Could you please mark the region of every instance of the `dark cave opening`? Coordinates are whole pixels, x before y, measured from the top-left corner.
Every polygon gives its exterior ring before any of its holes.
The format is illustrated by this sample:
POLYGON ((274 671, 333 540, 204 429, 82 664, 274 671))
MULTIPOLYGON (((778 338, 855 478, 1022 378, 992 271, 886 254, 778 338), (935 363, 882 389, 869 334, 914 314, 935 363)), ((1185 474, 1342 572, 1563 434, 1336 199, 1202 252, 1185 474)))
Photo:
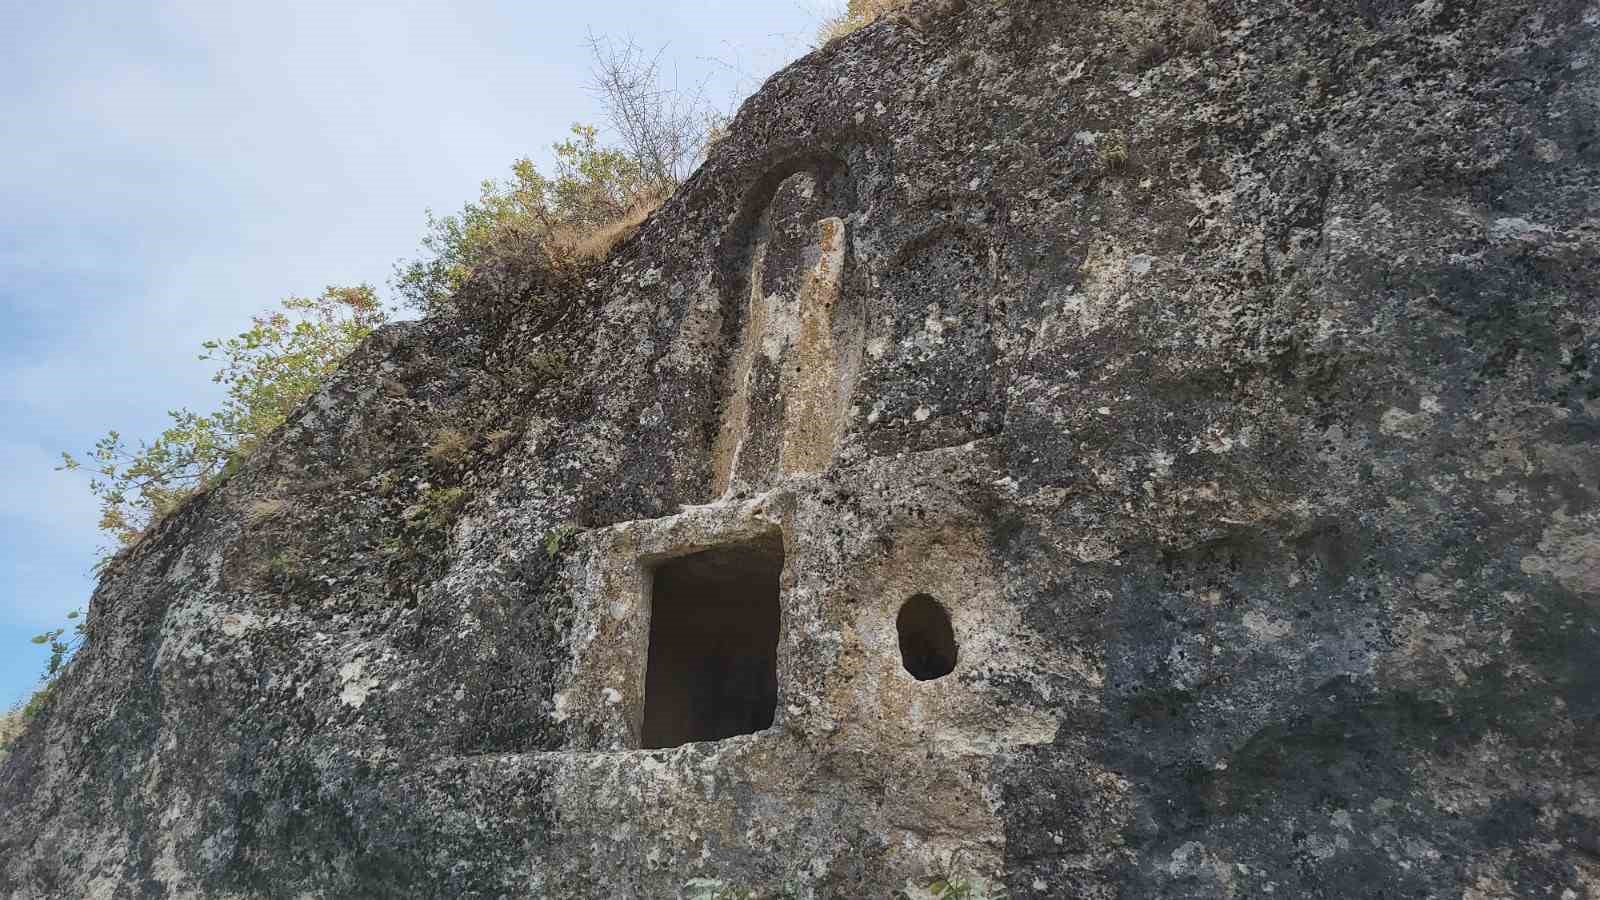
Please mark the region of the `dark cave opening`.
POLYGON ((897 627, 902 661, 906 670, 917 679, 923 681, 937 679, 952 672, 958 659, 958 648, 949 614, 941 604, 926 594, 916 594, 903 604, 897 617, 897 627))
POLYGON ((780 619, 779 582, 784 559, 780 535, 767 540, 719 547, 664 562, 652 573, 651 612, 641 743, 643 749, 657 749, 757 732, 773 725, 777 699, 776 661, 780 619))

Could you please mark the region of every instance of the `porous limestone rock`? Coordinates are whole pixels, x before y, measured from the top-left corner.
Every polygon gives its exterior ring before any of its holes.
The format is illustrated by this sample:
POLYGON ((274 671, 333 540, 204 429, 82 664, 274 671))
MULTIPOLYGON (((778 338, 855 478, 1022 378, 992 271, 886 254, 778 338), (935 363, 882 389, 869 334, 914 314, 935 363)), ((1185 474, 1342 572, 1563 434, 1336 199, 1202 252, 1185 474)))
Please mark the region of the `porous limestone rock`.
POLYGON ((603 266, 570 281, 513 258, 479 273, 458 299, 463 315, 380 330, 242 471, 179 509, 106 571, 88 611, 88 641, 0 767, 0 893, 12 897, 672 897, 697 876, 774 897, 878 898, 947 870, 999 877, 1013 898, 1600 898, 1600 3, 1588 0, 945 1, 911 6, 792 64, 750 99, 702 169, 603 266), (752 541, 781 554, 774 724, 753 734, 640 750, 654 573, 671 559, 752 541), (946 609, 960 650, 948 676, 918 681, 901 663, 896 611, 920 594, 946 609), (426 453, 447 429, 473 436, 470 455, 426 453))

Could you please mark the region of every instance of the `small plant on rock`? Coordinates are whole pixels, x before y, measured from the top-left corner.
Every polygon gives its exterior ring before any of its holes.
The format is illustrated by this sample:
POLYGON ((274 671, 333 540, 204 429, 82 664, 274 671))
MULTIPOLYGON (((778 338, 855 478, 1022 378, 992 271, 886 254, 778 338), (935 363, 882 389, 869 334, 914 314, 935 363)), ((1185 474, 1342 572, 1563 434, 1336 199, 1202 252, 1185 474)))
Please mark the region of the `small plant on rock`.
POLYGON ((76 620, 71 629, 71 636, 67 637, 67 631, 65 627, 53 629, 35 636, 30 640, 34 645, 49 645, 50 653, 42 679, 48 683, 56 676, 76 649, 84 640, 85 630, 80 611, 75 609, 67 614, 68 620, 76 620))
POLYGON ((258 499, 251 503, 247 510, 247 518, 250 524, 258 525, 278 517, 286 511, 288 504, 284 499, 276 497, 258 499))
POLYGON ((474 440, 463 431, 453 428, 443 428, 437 432, 425 455, 430 465, 437 471, 447 471, 459 466, 470 456, 474 440))
POLYGON ((561 552, 566 541, 573 535, 578 533, 581 529, 571 523, 566 523, 546 531, 544 538, 545 548, 548 556, 554 558, 561 552))
POLYGON ((460 487, 449 488, 430 488, 423 498, 423 508, 428 524, 436 530, 447 530, 466 501, 466 492, 460 487))
POLYGON ((559 378, 569 370, 570 364, 564 355, 555 351, 536 351, 528 354, 526 358, 526 368, 531 378, 540 384, 559 378))
POLYGON ((485 443, 490 452, 496 455, 502 453, 513 444, 516 438, 516 432, 509 429, 498 429, 485 435, 485 443))
POLYGON ((387 498, 399 490, 405 480, 403 474, 397 470, 391 469, 385 471, 378 476, 375 482, 374 489, 379 496, 387 498))
POLYGON ((1007 900, 1007 893, 1003 885, 977 874, 961 870, 960 851, 936 866, 923 883, 919 884, 908 881, 899 895, 907 900, 1007 900))
POLYGON ((1127 137, 1122 131, 1104 133, 1097 145, 1097 154, 1102 169, 1106 172, 1122 172, 1130 168, 1132 160, 1127 137))
POLYGON ((907 5, 908 0, 848 0, 845 11, 825 20, 820 27, 817 36, 819 44, 824 46, 842 38, 870 24, 885 13, 907 5))
POLYGON ((1006 900, 1007 894, 1002 886, 980 876, 937 876, 917 893, 906 892, 912 900, 1006 900))
POLYGON ((305 560, 300 553, 292 549, 283 549, 274 553, 267 561, 265 569, 266 577, 270 584, 280 589, 289 589, 300 583, 305 576, 306 569, 305 560))
POLYGON ((0 715, 0 763, 8 756, 10 746, 20 734, 26 724, 27 718, 24 714, 23 707, 19 705, 0 715))

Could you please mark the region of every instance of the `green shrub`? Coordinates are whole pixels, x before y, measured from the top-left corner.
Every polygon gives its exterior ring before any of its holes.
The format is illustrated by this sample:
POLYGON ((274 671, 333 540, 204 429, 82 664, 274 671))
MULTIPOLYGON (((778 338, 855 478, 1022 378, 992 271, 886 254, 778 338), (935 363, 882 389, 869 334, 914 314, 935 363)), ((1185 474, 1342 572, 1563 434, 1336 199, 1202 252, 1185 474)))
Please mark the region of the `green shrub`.
POLYGON ((308 397, 339 364, 387 316, 371 287, 363 285, 353 288, 329 287, 317 298, 289 297, 276 309, 254 317, 251 328, 233 337, 203 342, 200 359, 222 362, 212 379, 225 386, 225 397, 217 410, 201 414, 185 408, 168 412, 173 424, 153 441, 131 449, 118 431, 109 431, 82 460, 63 452, 61 470, 89 469, 89 489, 100 503, 100 528, 114 537, 119 546, 130 546, 149 528, 194 493, 225 479, 308 397))
POLYGON ((389 469, 381 473, 375 480, 374 489, 378 496, 387 498, 396 493, 404 485, 405 477, 403 473, 395 469, 389 469))
POLYGON ((656 159, 656 154, 633 152, 626 148, 601 146, 595 126, 574 123, 571 138, 553 145, 555 164, 554 177, 546 177, 528 157, 513 162, 509 179, 482 181, 478 201, 466 203, 458 214, 439 216, 428 210, 422 258, 398 264, 392 284, 404 301, 423 312, 452 312, 454 297, 476 271, 505 256, 525 254, 530 246, 543 250, 546 264, 556 268, 601 259, 669 196, 681 177, 669 163, 656 159))
POLYGON ((600 100, 613 145, 602 145, 595 125, 573 124, 569 139, 554 144, 554 175, 544 175, 528 157, 513 162, 509 179, 482 181, 479 197, 452 215, 437 216, 428 210, 421 258, 397 264, 392 284, 406 303, 424 312, 456 313, 456 295, 474 273, 506 258, 525 259, 530 249, 544 253, 542 262, 554 270, 601 259, 671 195, 717 136, 724 120, 698 93, 680 91, 662 81, 659 52, 649 53, 633 42, 615 42, 591 34, 588 40, 592 63, 589 88, 600 100))
POLYGON ((42 679, 47 683, 56 676, 86 636, 84 621, 81 617, 81 611, 75 609, 67 613, 67 618, 75 621, 71 628, 71 636, 66 638, 67 628, 63 627, 44 632, 31 638, 31 643, 38 645, 49 645, 50 653, 42 679))
POLYGON ((980 875, 966 871, 961 862, 961 852, 957 851, 939 863, 920 885, 909 881, 899 895, 907 900, 1006 900, 1007 893, 1003 885, 980 875))
POLYGON ((430 526, 439 531, 448 529, 467 499, 465 489, 458 487, 441 488, 435 487, 428 490, 423 499, 423 511, 430 526))

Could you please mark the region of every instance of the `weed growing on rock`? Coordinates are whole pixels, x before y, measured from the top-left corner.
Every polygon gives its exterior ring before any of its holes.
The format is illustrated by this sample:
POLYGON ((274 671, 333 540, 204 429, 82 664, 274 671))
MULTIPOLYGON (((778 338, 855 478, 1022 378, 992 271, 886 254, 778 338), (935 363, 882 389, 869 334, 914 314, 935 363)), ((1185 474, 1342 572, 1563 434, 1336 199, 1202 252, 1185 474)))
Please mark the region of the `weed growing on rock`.
POLYGON ((440 532, 448 529, 467 499, 465 490, 459 487, 439 488, 429 488, 423 499, 422 510, 430 527, 440 532))
POLYGON ((819 46, 825 46, 850 34, 870 24, 883 14, 906 5, 909 0, 849 0, 845 11, 827 19, 820 26, 817 37, 819 46))
POLYGON ((544 544, 548 556, 554 558, 561 552, 566 541, 573 535, 578 533, 581 529, 574 525, 567 523, 548 530, 544 536, 544 544))
POLYGON ((50 652, 40 679, 41 685, 23 705, 8 712, 0 721, 0 761, 6 754, 5 748, 27 720, 38 714, 52 698, 58 677, 71 657, 82 645, 87 637, 85 623, 80 610, 74 609, 67 614, 67 619, 73 621, 70 631, 67 627, 59 627, 32 637, 30 642, 36 645, 48 645, 50 652))
POLYGON ((946 874, 936 876, 922 885, 908 884, 902 893, 905 900, 1007 900, 1008 895, 1003 886, 980 876, 957 876, 946 874))
POLYGON ((459 429, 451 428, 443 428, 436 433, 432 442, 426 451, 425 456, 431 467, 437 471, 449 471, 461 465, 470 456, 473 444, 473 438, 459 429))
POLYGON ((1185 34, 1184 41, 1184 48, 1192 52, 1202 52, 1209 49, 1217 44, 1221 38, 1218 28, 1207 18, 1202 17, 1191 22, 1185 34))
POLYGON ((659 53, 651 54, 631 42, 618 43, 591 35, 589 40, 592 62, 590 87, 601 100, 609 129, 619 137, 616 146, 602 146, 595 125, 573 124, 569 139, 554 144, 554 176, 543 174, 528 157, 514 162, 509 179, 483 181, 478 200, 466 203, 459 213, 439 217, 428 211, 422 258, 397 265, 393 286, 407 303, 425 312, 456 312, 459 293, 474 273, 507 259, 527 257, 529 250, 542 251, 541 264, 554 271, 602 259, 672 194, 708 145, 718 120, 699 93, 679 90, 662 84, 659 53))
POLYGON ((280 589, 292 588, 303 580, 306 574, 306 561, 300 553, 292 549, 284 549, 276 552, 266 562, 265 573, 269 583, 280 589))
POLYGON ((401 486, 405 476, 399 470, 391 469, 385 471, 379 475, 373 488, 378 496, 387 498, 395 493, 401 486))
POLYGON ((1105 133, 1097 144, 1097 153, 1101 169, 1108 173, 1124 172, 1131 167, 1131 155, 1126 135, 1120 131, 1105 133))
POLYGON ((251 503, 247 511, 247 518, 252 525, 258 525, 271 520, 283 514, 288 506, 287 501, 281 498, 273 497, 259 499, 251 503))
POLYGON ((959 850, 935 866, 933 871, 920 885, 908 880, 905 888, 897 894, 905 900, 1006 900, 1007 893, 1002 885, 981 875, 964 871, 959 850))
POLYGON ((570 370, 570 363, 565 355, 557 351, 535 351, 526 356, 526 369, 530 377, 540 383, 544 383, 560 377, 570 370))
POLYGON ((79 610, 74 609, 66 615, 69 620, 76 620, 71 629, 71 635, 67 636, 67 628, 57 628, 35 636, 31 640, 32 644, 49 646, 50 652, 43 677, 47 682, 57 674, 74 651, 82 643, 85 633, 84 624, 79 610))
POLYGON ((9 755, 10 747, 23 730, 27 720, 22 706, 19 705, 0 715, 0 763, 9 755))

